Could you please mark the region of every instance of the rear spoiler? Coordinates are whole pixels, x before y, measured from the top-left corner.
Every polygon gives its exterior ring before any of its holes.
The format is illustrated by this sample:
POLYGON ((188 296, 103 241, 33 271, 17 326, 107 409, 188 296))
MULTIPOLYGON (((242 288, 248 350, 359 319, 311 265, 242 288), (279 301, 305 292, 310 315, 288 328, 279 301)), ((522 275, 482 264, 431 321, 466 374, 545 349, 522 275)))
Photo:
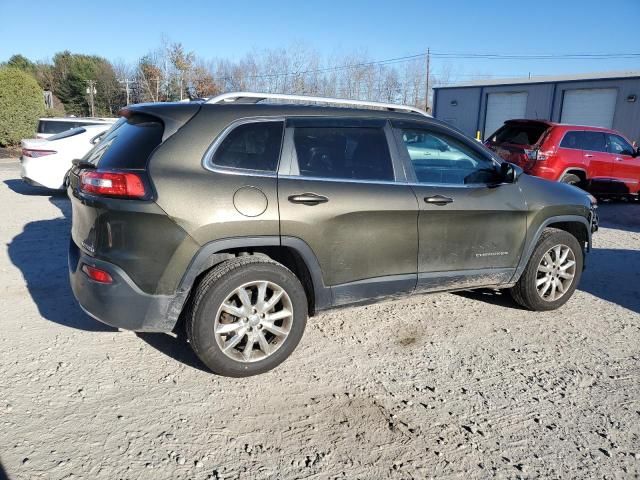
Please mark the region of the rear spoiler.
POLYGON ((137 113, 149 115, 157 118, 162 121, 164 125, 163 142, 174 134, 180 128, 198 113, 202 105, 200 102, 192 102, 188 103, 147 103, 130 105, 120 110, 119 115, 123 117, 128 118, 137 113))

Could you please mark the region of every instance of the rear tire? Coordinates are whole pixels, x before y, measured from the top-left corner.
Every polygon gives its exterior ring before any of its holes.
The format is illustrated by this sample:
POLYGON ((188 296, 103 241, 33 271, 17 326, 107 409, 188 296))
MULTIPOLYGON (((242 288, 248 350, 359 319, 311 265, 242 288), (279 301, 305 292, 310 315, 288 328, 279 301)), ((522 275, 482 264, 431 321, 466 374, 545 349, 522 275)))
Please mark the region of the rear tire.
POLYGON ((561 178, 560 182, 572 185, 578 186, 582 183, 582 179, 578 176, 574 174, 566 174, 561 178))
POLYGON ((576 237, 565 231, 552 228, 548 228, 543 231, 524 271, 515 286, 510 289, 511 296, 520 305, 527 309, 537 311, 545 311, 554 310, 565 304, 573 294, 580 280, 583 267, 583 251, 576 237), (571 276, 570 283, 567 277, 571 276))
POLYGON ((283 265, 263 256, 243 256, 226 261, 212 269, 201 281, 196 288, 185 315, 187 336, 193 350, 203 363, 215 373, 226 376, 243 377, 263 373, 279 365, 291 354, 298 344, 305 329, 308 311, 305 291, 297 277, 283 265))

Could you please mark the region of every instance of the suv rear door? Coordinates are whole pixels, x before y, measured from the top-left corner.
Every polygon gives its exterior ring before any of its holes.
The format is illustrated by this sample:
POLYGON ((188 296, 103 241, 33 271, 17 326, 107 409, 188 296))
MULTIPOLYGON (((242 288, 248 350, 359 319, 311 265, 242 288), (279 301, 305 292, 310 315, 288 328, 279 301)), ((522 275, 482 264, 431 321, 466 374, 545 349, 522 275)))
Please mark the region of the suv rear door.
POLYGON ((417 215, 417 203, 415 195, 407 183, 393 143, 389 144, 391 134, 385 119, 305 118, 288 119, 281 163, 278 176, 278 191, 281 233, 283 245, 291 238, 303 240, 316 255, 325 285, 331 286, 335 305, 350 303, 359 299, 410 292, 415 288, 418 239, 416 227, 417 215))
POLYGON ((498 184, 498 165, 483 148, 454 131, 436 125, 408 122, 394 122, 396 141, 406 163, 406 167, 420 206, 419 221, 418 290, 438 290, 453 287, 469 287, 507 283, 514 272, 522 251, 526 234, 526 205, 518 184, 498 184), (440 155, 431 155, 427 160, 415 152, 430 137, 447 146, 440 155))

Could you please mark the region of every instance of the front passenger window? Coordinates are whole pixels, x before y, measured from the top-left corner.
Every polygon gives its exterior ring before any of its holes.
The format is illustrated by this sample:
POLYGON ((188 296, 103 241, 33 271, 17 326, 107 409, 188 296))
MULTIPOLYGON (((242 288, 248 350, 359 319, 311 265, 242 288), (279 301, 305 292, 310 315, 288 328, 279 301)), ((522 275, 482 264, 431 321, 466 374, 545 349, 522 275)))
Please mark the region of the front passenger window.
POLYGON ((419 183, 450 185, 490 184, 501 181, 496 162, 491 159, 482 155, 460 141, 447 135, 427 130, 417 129, 402 129, 402 139, 412 164, 419 183))
POLYGON ((607 144, 608 152, 619 155, 624 155, 631 156, 634 154, 634 150, 632 146, 623 138, 617 135, 609 134, 607 144))

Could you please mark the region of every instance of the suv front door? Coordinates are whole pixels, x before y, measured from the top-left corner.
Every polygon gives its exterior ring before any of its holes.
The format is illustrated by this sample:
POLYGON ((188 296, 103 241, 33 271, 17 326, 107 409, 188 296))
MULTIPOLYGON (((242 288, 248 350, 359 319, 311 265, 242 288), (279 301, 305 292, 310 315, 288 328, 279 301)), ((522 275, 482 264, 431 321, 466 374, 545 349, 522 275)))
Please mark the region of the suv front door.
POLYGON ((619 187, 615 193, 625 194, 630 193, 635 194, 640 192, 640 158, 634 154, 634 148, 628 141, 619 135, 611 134, 607 134, 607 151, 612 157, 613 169, 612 171, 613 183, 619 187))
POLYGON ((499 183, 498 165, 482 147, 443 127, 418 123, 394 122, 396 141, 406 163, 408 174, 419 203, 419 220, 418 291, 440 290, 452 287, 471 287, 497 285, 509 282, 520 258, 526 234, 526 204, 517 184, 499 183), (421 151, 424 145, 431 145, 435 141, 442 145, 436 150, 421 151))
POLYGON ((389 144, 388 139, 392 137, 385 120, 306 118, 295 118, 287 121, 281 166, 278 176, 278 192, 282 243, 286 245, 292 239, 302 240, 311 248, 318 260, 325 285, 331 287, 334 304, 354 303, 360 299, 411 292, 415 289, 418 240, 416 226, 418 206, 414 193, 407 183, 393 143, 389 144))

